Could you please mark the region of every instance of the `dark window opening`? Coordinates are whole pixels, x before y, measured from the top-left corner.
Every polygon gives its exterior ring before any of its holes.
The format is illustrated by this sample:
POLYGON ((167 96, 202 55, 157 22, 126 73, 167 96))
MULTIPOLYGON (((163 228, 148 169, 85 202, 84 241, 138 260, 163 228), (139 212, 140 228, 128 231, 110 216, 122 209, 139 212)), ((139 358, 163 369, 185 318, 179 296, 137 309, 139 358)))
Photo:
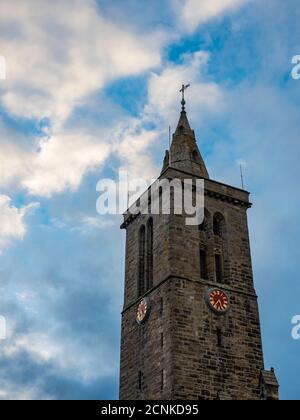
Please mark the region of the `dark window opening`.
POLYGON ((214 235, 219 236, 221 236, 221 231, 219 221, 218 223, 217 219, 214 219, 214 226, 213 224, 214 235))
POLYGON ((216 254, 215 257, 215 261, 216 277, 216 281, 220 283, 222 283, 223 279, 222 260, 222 258, 220 254, 216 254))
POLYGON ((213 227, 214 235, 217 236, 222 237, 223 230, 224 224, 224 220, 222 215, 220 214, 216 214, 214 217, 213 223, 213 227))
POLYGON ((147 290, 149 290, 153 288, 153 220, 152 218, 148 221, 147 230, 147 290))
POLYGON ((142 226, 140 230, 139 237, 139 262, 138 277, 139 275, 138 282, 138 296, 142 296, 145 292, 145 226, 142 226))
POLYGON ((148 193, 148 211, 150 215, 152 212, 152 207, 151 209, 152 205, 152 200, 151 189, 148 193))
POLYGON ((206 250, 202 249, 200 249, 200 276, 202 279, 206 279, 208 278, 207 265, 207 257, 206 250))
POLYGON ((192 157, 193 161, 197 162, 198 158, 198 154, 196 150, 194 152, 193 150, 192 157))
POLYGON ((159 214, 162 215, 163 213, 163 188, 161 187, 159 187, 159 214))
POLYGON ((164 336, 162 332, 161 334, 161 348, 165 347, 164 346, 164 336))

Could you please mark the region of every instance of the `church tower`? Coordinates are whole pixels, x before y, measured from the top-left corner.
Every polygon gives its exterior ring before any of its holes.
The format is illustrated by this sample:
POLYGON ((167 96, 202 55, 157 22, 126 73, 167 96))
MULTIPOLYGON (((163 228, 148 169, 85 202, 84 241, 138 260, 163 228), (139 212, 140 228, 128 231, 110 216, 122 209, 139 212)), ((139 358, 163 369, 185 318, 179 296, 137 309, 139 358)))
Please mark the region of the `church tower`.
POLYGON ((187 226, 185 214, 131 214, 129 210, 124 216, 124 222, 121 227, 126 230, 126 254, 124 307, 122 315, 121 361, 120 380, 120 400, 257 400, 278 399, 278 385, 273 368, 270 372, 264 370, 259 314, 253 279, 247 218, 247 211, 251 206, 248 192, 210 179, 207 169, 196 142, 195 134, 190 126, 185 109, 185 102, 183 98, 181 115, 170 149, 166 154, 160 180, 204 179, 204 222, 198 226, 187 226))

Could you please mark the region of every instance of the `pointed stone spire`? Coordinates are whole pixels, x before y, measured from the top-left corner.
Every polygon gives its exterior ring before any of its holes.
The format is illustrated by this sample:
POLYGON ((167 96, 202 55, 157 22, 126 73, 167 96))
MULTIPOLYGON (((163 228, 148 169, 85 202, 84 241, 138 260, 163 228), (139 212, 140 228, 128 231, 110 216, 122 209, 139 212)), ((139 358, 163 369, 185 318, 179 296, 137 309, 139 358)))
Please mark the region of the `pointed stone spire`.
POLYGON ((200 152, 197 144, 194 130, 191 129, 185 109, 184 91, 186 88, 183 84, 183 90, 182 109, 178 124, 175 133, 173 134, 173 138, 169 153, 166 155, 163 167, 163 171, 170 167, 190 173, 199 177, 209 179, 209 175, 205 164, 200 152))
POLYGON ((184 132, 182 131, 190 132, 192 131, 188 120, 187 115, 185 110, 182 110, 179 121, 178 122, 177 128, 175 133, 184 132))

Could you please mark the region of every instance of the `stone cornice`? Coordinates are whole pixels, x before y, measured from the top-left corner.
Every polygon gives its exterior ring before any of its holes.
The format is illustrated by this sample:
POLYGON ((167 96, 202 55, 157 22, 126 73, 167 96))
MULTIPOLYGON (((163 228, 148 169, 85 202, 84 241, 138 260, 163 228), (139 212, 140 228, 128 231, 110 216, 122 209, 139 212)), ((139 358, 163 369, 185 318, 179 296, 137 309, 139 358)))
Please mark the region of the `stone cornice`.
MULTIPOLYGON (((234 187, 215 181, 209 179, 205 179, 206 186, 204 190, 204 194, 209 197, 218 200, 232 204, 239 207, 247 209, 252 207, 252 203, 242 198, 235 197, 227 193, 219 191, 215 191, 214 189, 206 187, 209 184, 216 185, 216 187, 223 188, 227 189, 225 190, 231 189, 236 192, 248 196, 249 194, 247 191, 234 187)), ((126 229, 130 223, 132 223, 135 219, 141 215, 141 213, 135 214, 130 214, 129 212, 124 214, 124 221, 121 225, 121 229, 126 229)), ((174 170, 183 174, 188 175, 195 177, 194 175, 175 169, 174 170)), ((159 177, 160 180, 163 176, 169 168, 159 177)), ((172 181, 173 177, 168 177, 168 181, 172 181)), ((151 185, 148 189, 148 192, 151 187, 151 185)), ((201 179, 197 177, 196 178, 201 179)))
POLYGON ((252 207, 252 203, 251 203, 248 201, 232 197, 232 196, 225 194, 224 194, 207 189, 205 189, 205 196, 208 196, 216 199, 219 200, 242 207, 246 208, 247 209, 252 207))

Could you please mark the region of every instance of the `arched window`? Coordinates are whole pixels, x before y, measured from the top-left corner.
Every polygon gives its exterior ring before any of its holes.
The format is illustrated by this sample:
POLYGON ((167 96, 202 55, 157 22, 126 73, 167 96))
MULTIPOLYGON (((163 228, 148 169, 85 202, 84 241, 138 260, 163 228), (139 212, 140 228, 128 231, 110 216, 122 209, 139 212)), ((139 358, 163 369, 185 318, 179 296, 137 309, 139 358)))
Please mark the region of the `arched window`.
POLYGON ((154 219, 150 218, 147 224, 147 283, 146 285, 148 290, 152 289, 153 285, 153 220, 154 219))
POLYGON ((204 280, 208 280, 212 275, 213 269, 211 266, 211 257, 212 249, 211 238, 212 236, 210 232, 211 226, 211 216, 208 210, 205 207, 204 212, 204 219, 201 225, 198 226, 199 232, 199 238, 200 242, 199 246, 200 278, 204 280))
POLYGON ((195 149, 192 153, 192 160, 195 162, 199 161, 198 160, 198 154, 196 150, 195 149))
POLYGON ((145 227, 144 225, 140 228, 139 237, 139 252, 138 271, 138 296, 142 296, 145 292, 145 227))
POLYGON ((216 213, 214 216, 213 223, 213 227, 214 235, 217 236, 222 237, 223 235, 225 222, 224 218, 220 213, 216 213))
POLYGON ((223 271, 222 255, 220 254, 215 254, 215 265, 216 281, 219 283, 223 283, 224 280, 223 271))
POLYGON ((220 213, 218 212, 214 214, 213 221, 214 245, 216 250, 214 260, 215 258, 215 281, 219 283, 227 283, 229 280, 229 261, 228 248, 226 228, 225 217, 220 213))
POLYGON ((163 189, 161 185, 159 188, 159 214, 162 215, 163 213, 163 189))

